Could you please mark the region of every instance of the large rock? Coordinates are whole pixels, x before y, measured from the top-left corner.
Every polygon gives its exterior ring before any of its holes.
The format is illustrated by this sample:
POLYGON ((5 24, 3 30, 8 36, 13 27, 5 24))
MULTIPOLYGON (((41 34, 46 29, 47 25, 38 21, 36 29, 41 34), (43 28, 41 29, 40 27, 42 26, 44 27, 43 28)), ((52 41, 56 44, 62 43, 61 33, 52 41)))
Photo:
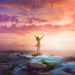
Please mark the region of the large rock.
POLYGON ((29 67, 27 68, 38 69, 42 69, 46 68, 46 65, 41 62, 34 62, 36 61, 32 62, 33 61, 29 62, 27 66, 29 67))
POLYGON ((50 71, 54 69, 59 65, 57 64, 52 62, 44 61, 43 62, 44 65, 45 63, 46 67, 44 70, 45 71, 50 71))

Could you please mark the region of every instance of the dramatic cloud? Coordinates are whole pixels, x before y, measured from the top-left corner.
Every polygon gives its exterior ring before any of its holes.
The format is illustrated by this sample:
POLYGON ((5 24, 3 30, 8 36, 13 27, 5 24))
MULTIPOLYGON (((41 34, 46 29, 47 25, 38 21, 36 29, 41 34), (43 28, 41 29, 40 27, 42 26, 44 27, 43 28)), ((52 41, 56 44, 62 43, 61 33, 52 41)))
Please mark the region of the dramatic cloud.
POLYGON ((13 24, 16 24, 17 27, 21 26, 19 27, 33 25, 35 26, 38 25, 40 26, 41 25, 46 26, 51 25, 55 25, 59 26, 59 25, 61 26, 62 25, 66 26, 64 25, 69 25, 70 28, 74 30, 75 20, 75 15, 74 17, 75 13, 75 7, 74 9, 75 4, 75 1, 73 0, 5 0, 7 1, 3 0, 0 0, 0 26, 5 26, 5 25, 9 27, 12 27, 13 24))
POLYGON ((4 1, 6 0, 1 0, 0 3, 0 13, 6 15, 6 14, 11 15, 15 15, 19 16, 18 18, 20 22, 17 24, 22 25, 27 24, 27 25, 31 23, 35 24, 36 26, 37 24, 40 25, 50 24, 55 25, 60 25, 73 24, 74 22, 75 8, 74 9, 75 3, 75 1, 73 0, 12 0, 8 1, 10 0, 4 1))
POLYGON ((0 22, 9 22, 7 21, 14 22, 18 22, 18 17, 16 16, 12 16, 4 15, 0 15, 0 22))
MULTIPOLYGON (((73 50, 72 54, 73 53, 74 53, 75 48, 74 44, 75 45, 75 27, 75 0, 0 0, 0 49, 26 49, 31 50, 31 49, 35 50, 34 45, 36 40, 35 39, 34 34, 40 36, 44 34, 45 36, 45 38, 42 42, 44 48, 41 50, 56 50, 55 53, 58 52, 57 50, 62 50, 64 55, 65 50, 68 50, 70 55, 71 50, 73 50), (17 44, 14 43, 16 42, 17 44)), ((61 51, 59 53, 63 54, 61 52, 61 51)))

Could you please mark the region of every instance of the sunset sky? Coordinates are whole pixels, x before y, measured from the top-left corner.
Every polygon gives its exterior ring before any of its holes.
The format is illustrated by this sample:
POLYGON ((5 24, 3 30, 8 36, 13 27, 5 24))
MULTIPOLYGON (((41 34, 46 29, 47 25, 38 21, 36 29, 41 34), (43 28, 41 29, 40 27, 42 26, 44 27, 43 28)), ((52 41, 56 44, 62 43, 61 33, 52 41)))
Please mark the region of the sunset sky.
POLYGON ((69 53, 67 55, 74 55, 75 53, 75 0, 0 0, 0 50, 21 50, 36 51, 36 46, 35 48, 36 43, 36 39, 35 39, 34 35, 38 35, 40 38, 43 35, 45 35, 41 41, 41 52, 46 53, 58 55, 66 55, 67 52, 69 53))

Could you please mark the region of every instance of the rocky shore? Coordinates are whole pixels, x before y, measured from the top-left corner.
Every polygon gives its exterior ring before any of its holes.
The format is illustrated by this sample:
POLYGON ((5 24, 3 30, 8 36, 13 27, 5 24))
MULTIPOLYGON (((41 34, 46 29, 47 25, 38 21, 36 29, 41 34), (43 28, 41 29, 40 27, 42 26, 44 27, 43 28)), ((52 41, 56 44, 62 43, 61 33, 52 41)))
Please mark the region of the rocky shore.
POLYGON ((6 54, 1 54, 0 57, 0 75, 75 75, 75 60, 71 59, 74 61, 67 61, 70 59, 64 59, 64 58, 59 56, 55 56, 41 55, 34 56, 30 54, 29 55, 16 53, 15 54, 13 53, 9 54, 5 53, 6 54))

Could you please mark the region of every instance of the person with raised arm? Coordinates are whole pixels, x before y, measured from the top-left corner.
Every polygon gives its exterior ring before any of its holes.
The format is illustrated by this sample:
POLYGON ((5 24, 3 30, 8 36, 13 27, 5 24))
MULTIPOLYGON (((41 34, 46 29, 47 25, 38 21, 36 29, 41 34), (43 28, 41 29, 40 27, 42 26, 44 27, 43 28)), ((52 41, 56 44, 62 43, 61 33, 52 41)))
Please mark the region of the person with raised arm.
POLYGON ((40 46, 40 41, 43 37, 44 35, 40 38, 39 36, 34 35, 36 39, 37 43, 36 45, 37 49, 37 54, 40 54, 40 48, 41 44, 40 46))

